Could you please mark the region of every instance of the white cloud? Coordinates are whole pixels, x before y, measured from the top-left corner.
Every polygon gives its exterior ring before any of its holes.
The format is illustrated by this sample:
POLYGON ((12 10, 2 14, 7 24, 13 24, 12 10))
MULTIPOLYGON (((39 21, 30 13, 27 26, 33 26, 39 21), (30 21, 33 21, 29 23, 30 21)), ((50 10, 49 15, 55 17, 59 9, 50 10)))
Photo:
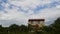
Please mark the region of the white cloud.
POLYGON ((59 5, 57 6, 55 7, 59 9, 60 9, 60 5, 59 5))
MULTIPOLYGON (((60 5, 59 6, 58 5, 55 8, 47 8, 42 10, 42 11, 39 11, 39 13, 35 14, 34 11, 32 9, 35 9, 37 6, 44 5, 44 4, 49 4, 49 3, 52 3, 52 2, 57 1, 58 2, 59 0, 54 0, 54 1, 51 0, 8 0, 8 3, 5 4, 2 4, 5 8, 4 11, 7 11, 7 13, 2 12, 2 11, 0 12, 0 20, 2 20, 2 21, 0 21, 0 24, 3 24, 4 26, 6 25, 7 26, 6 23, 7 20, 9 24, 12 24, 10 23, 13 20, 14 23, 16 23, 16 24, 27 24, 28 21, 28 19, 31 19, 32 18, 34 19, 35 18, 35 19, 43 18, 47 20, 45 22, 51 21, 51 22, 54 21, 56 18, 60 17, 60 8, 59 9, 60 5), (14 5, 13 9, 9 9, 10 4, 14 5), (27 13, 26 12, 21 11, 21 9, 25 11, 27 10, 27 13), (4 21, 5 23, 2 23, 2 21, 4 21), (21 9, 18 8, 18 7, 21 7, 21 9), (18 9, 20 10, 19 12, 18 9), (6 20, 6 21, 3 20, 6 20), (16 7, 16 6, 18 6, 16 7), (14 22, 15 21, 15 22, 14 22), (17 22, 17 23, 16 22, 17 22), (5 25, 4 24, 5 24, 5 25)), ((37 11, 38 12, 38 11, 37 11)))
POLYGON ((51 0, 42 0, 44 1, 38 0, 22 0, 24 1, 18 0, 20 1, 16 0, 9 0, 8 3, 18 6, 24 7, 24 8, 32 6, 30 5, 35 5, 35 6, 44 4, 51 3, 53 1, 51 0))
POLYGON ((45 22, 48 22, 49 24, 45 23, 48 25, 50 24, 55 20, 59 17, 60 17, 60 9, 56 8, 50 8, 52 9, 49 8, 47 9, 42 10, 39 14, 36 14, 41 18, 45 18, 45 22), (49 22, 50 21, 52 22, 49 22))

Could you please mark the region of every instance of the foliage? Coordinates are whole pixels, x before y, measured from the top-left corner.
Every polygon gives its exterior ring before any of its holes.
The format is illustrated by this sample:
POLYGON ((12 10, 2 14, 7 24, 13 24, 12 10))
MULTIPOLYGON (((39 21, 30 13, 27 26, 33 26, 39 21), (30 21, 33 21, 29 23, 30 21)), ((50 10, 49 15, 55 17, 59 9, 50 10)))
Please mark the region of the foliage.
POLYGON ((54 21, 54 23, 49 26, 45 26, 42 28, 40 29, 43 30, 38 32, 38 31, 31 33, 33 32, 28 32, 31 30, 31 26, 30 23, 28 27, 24 25, 19 25, 21 26, 14 24, 10 25, 12 26, 6 27, 2 27, 2 25, 0 25, 0 34, 60 34, 60 18, 58 18, 58 19, 54 21))

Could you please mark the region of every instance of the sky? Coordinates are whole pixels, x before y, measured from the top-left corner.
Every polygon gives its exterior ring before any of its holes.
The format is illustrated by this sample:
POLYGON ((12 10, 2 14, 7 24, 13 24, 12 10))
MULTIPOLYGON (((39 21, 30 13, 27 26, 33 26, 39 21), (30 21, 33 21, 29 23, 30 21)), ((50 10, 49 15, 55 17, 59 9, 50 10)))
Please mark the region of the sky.
POLYGON ((52 24, 54 21, 55 20, 59 17, 60 17, 60 0, 0 0, 0 25, 5 26, 3 27, 7 27, 11 25, 12 24, 16 24, 21 25, 22 24, 27 25, 28 23, 28 19, 45 19, 45 24, 48 25, 52 24))

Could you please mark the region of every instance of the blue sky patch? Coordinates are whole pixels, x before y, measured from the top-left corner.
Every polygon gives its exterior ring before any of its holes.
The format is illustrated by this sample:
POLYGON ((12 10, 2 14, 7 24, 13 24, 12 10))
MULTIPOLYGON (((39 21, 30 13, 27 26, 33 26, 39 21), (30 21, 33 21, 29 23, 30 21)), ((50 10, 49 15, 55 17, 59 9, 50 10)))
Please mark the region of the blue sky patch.
POLYGON ((0 3, 0 10, 3 10, 4 8, 0 3))
POLYGON ((35 13, 38 13, 38 11, 48 8, 52 8, 58 6, 56 5, 60 5, 60 2, 55 2, 47 4, 37 6, 37 8, 31 10, 35 11, 35 13))
POLYGON ((8 0, 1 0, 1 2, 7 3, 8 0))

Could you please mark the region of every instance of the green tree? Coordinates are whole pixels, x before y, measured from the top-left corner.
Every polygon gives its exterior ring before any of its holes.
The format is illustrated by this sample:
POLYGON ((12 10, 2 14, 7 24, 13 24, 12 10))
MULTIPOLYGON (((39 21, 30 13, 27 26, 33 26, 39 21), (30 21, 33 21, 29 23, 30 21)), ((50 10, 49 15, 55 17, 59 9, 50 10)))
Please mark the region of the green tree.
POLYGON ((60 18, 57 18, 54 22, 54 23, 49 26, 46 26, 41 29, 45 32, 42 33, 47 34, 60 34, 60 18))
POLYGON ((0 32, 2 32, 3 31, 2 26, 1 24, 0 26, 0 32))
POLYGON ((13 24, 10 26, 9 27, 10 32, 18 32, 19 30, 19 26, 15 24, 13 24))
POLYGON ((55 21, 51 26, 53 30, 54 33, 55 31, 55 34, 60 34, 60 18, 59 18, 56 20, 55 21))
POLYGON ((28 31, 28 27, 24 25, 21 25, 20 28, 20 32, 27 32, 28 31))

